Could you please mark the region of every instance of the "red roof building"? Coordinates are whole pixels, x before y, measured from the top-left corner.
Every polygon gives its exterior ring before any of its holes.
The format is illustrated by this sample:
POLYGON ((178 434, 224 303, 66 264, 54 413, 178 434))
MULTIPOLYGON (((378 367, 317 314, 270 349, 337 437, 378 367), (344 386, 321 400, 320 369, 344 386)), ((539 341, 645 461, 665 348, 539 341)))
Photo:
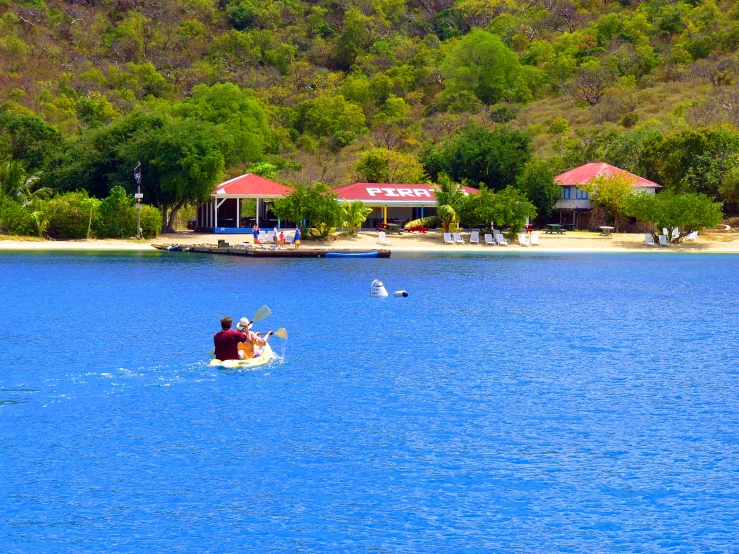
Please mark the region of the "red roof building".
POLYGON ((286 186, 254 174, 246 174, 226 181, 218 185, 211 195, 213 198, 238 198, 261 199, 271 199, 280 198, 290 193, 292 189, 286 186))
POLYGON ((595 178, 600 176, 621 175, 625 175, 635 180, 633 187, 642 188, 661 188, 661 185, 606 163, 587 163, 583 165, 570 170, 555 177, 555 182, 563 186, 573 186, 587 184, 595 178))
POLYGON ((291 193, 291 188, 254 174, 245 174, 219 184, 210 195, 211 200, 200 205, 197 212, 196 230, 218 233, 249 233, 254 222, 273 226, 276 220, 278 227, 280 222, 273 217, 269 219, 269 205, 264 201, 278 199, 291 193), (256 199, 256 218, 242 218, 241 203, 243 199, 256 199))
POLYGON ((579 185, 586 185, 599 176, 624 175, 633 179, 633 190, 654 194, 661 185, 606 163, 587 163, 556 176, 553 180, 562 187, 560 198, 554 206, 554 210, 559 212, 559 223, 567 227, 578 228, 589 228, 591 219, 591 212, 594 206, 589 197, 589 193, 581 189, 579 185))
MULTIPOLYGON (((436 207, 436 201, 434 194, 434 188, 428 184, 396 184, 374 183, 356 183, 333 190, 342 198, 351 201, 359 200, 370 206, 389 207, 436 207)), ((467 194, 476 194, 478 190, 470 187, 462 187, 467 194)))

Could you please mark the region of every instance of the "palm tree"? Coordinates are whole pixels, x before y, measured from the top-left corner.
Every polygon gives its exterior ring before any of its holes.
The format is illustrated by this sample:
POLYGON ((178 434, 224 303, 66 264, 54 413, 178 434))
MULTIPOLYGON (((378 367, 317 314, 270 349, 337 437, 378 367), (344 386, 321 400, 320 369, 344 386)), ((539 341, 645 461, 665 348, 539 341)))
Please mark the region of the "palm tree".
POLYGON ((365 207, 364 203, 360 201, 354 201, 350 203, 349 201, 345 200, 345 204, 342 207, 342 227, 348 227, 351 235, 355 234, 356 228, 361 226, 366 219, 367 215, 371 213, 373 209, 365 207))
POLYGON ((459 223, 459 217, 467 198, 467 194, 464 190, 461 184, 455 183, 445 174, 439 174, 439 184, 432 185, 437 202, 437 215, 418 219, 408 222, 404 228, 409 228, 423 226, 430 227, 440 223, 445 233, 449 231, 450 227, 454 226, 459 223))
POLYGON ((29 175, 26 166, 23 162, 9 158, 0 164, 0 193, 5 195, 18 201, 21 205, 26 206, 36 200, 50 196, 53 191, 49 188, 40 188, 34 190, 34 186, 41 176, 40 172, 34 173, 29 175))

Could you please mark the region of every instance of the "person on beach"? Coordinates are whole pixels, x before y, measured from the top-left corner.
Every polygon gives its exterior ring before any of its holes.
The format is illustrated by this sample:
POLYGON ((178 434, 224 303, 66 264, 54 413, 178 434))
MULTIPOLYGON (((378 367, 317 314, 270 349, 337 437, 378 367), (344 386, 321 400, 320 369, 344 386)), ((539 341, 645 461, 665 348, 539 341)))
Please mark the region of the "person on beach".
POLYGON ((278 228, 276 225, 273 230, 273 241, 276 245, 278 242, 278 228))
POLYGON ((300 233, 300 229, 296 227, 296 231, 294 237, 293 243, 295 248, 298 248, 300 245, 301 234, 300 233))
POLYGON ((280 248, 284 248, 286 246, 286 242, 284 232, 282 231, 280 231, 279 238, 279 246, 280 248))
POLYGON ((250 359, 260 355, 262 350, 257 348, 266 345, 267 341, 273 332, 269 331, 263 339, 260 334, 252 331, 253 323, 243 316, 237 325, 237 329, 243 334, 245 335, 246 339, 238 344, 238 350, 242 357, 242 359, 250 359))
POLYGON ((260 232, 259 226, 256 222, 252 228, 253 236, 253 240, 254 244, 258 244, 259 240, 259 230, 260 232))
POLYGON ((231 360, 239 360, 239 353, 238 344, 249 340, 249 336, 242 332, 231 329, 232 323, 231 317, 225 316, 220 321, 222 330, 214 335, 215 358, 222 361, 231 360))

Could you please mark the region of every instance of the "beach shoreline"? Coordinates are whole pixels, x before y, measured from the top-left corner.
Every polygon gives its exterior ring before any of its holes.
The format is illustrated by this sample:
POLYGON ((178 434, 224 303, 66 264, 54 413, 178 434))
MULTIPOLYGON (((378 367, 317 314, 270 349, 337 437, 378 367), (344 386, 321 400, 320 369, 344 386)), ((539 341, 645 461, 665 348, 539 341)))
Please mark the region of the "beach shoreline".
MULTIPOLYGON (((508 247, 469 243, 469 235, 462 234, 465 244, 444 245, 442 237, 439 233, 393 235, 388 237, 391 242, 390 246, 377 245, 377 234, 361 232, 355 236, 341 235, 325 241, 304 241, 304 246, 344 249, 368 249, 383 248, 399 253, 474 253, 497 254, 514 252, 521 253, 565 253, 569 254, 586 253, 692 253, 739 254, 739 234, 727 233, 703 233, 695 242, 675 244, 667 247, 643 245, 643 234, 614 234, 609 237, 600 236, 596 233, 572 232, 561 235, 539 233, 541 246, 520 246, 511 239, 508 247)), ((108 251, 155 252, 153 245, 206 245, 217 246, 218 240, 225 240, 231 245, 242 242, 251 243, 250 235, 221 235, 186 232, 177 232, 149 240, 121 240, 117 239, 99 240, 76 240, 60 241, 3 237, 0 241, 0 252, 39 251, 73 251, 104 252, 108 251)))

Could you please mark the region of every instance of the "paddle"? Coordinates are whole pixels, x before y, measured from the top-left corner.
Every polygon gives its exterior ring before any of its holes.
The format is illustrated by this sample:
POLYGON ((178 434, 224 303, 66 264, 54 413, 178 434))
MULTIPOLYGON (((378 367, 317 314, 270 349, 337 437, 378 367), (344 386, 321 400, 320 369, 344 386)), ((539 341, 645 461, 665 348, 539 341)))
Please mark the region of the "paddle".
POLYGON ((274 335, 278 337, 283 339, 287 339, 288 337, 286 329, 284 327, 282 328, 278 328, 275 332, 274 330, 274 335))
MULTIPOLYGON (((271 314, 271 310, 265 305, 263 305, 256 311, 252 319, 252 323, 253 322, 261 320, 265 318, 271 314)), ((215 355, 215 348, 212 348, 209 353, 210 358, 213 359, 215 355)), ((283 338, 287 339, 287 334, 284 328, 281 329, 285 336, 277 335, 283 338)))

